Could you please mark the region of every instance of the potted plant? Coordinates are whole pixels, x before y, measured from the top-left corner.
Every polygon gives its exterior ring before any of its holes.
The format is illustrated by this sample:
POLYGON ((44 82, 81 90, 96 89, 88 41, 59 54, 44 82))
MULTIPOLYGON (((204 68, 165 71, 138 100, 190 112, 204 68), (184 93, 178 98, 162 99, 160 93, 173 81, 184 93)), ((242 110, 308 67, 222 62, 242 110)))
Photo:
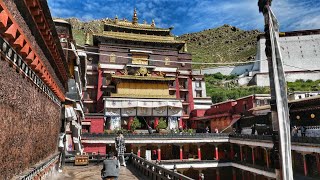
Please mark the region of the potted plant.
POLYGON ((159 120, 159 122, 157 126, 156 127, 157 132, 161 133, 159 134, 163 134, 168 133, 166 131, 167 125, 166 121, 161 117, 159 120))
POLYGON ((137 128, 141 128, 141 123, 137 117, 135 117, 130 127, 131 127, 131 130, 134 134, 134 132, 137 128))

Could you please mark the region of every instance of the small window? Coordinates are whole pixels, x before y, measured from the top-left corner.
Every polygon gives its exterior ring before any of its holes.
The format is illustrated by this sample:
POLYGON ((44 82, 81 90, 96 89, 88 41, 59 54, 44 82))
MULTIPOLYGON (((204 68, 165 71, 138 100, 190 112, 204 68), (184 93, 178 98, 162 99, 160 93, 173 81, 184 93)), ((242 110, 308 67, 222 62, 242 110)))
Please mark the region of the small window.
POLYGON ((196 88, 201 88, 201 81, 196 81, 195 84, 196 84, 196 88))
POLYGON ((171 58, 167 57, 165 59, 165 65, 170 65, 170 59, 171 58))
POLYGON ((202 97, 202 92, 200 91, 196 91, 196 97, 202 97))
POLYGON ((111 62, 115 62, 116 60, 116 55, 113 53, 112 53, 109 58, 110 63, 111 62))

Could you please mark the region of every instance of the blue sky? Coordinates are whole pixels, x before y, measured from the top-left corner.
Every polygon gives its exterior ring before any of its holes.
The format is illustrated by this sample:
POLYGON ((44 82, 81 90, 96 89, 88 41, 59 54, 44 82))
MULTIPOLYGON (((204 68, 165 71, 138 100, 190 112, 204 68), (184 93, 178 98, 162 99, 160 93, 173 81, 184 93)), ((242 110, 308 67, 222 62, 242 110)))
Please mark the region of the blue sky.
MULTIPOLYGON (((178 35, 195 32, 220 26, 224 24, 229 24, 247 30, 256 29, 263 30, 263 16, 258 13, 257 0, 127 0, 129 1, 121 0, 48 0, 49 6, 53 17, 76 17, 85 21, 104 18, 114 18, 117 14, 120 19, 125 18, 131 20, 134 7, 137 7, 139 22, 145 20, 149 23, 154 19, 157 26, 165 28, 174 26, 173 34, 178 35)), ((320 29, 320 0, 273 0, 272 8, 279 20, 282 31, 288 31, 310 29, 320 29)))

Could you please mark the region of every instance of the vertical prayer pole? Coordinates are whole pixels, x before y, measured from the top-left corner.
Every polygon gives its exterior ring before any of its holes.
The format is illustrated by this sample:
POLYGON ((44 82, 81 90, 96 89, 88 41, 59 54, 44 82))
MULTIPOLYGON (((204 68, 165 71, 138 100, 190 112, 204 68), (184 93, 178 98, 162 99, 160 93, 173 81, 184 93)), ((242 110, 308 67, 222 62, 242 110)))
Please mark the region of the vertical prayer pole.
POLYGON ((291 144, 290 123, 289 116, 287 95, 286 88, 286 83, 283 69, 282 60, 279 42, 279 30, 278 23, 271 9, 271 4, 272 0, 258 0, 259 11, 263 14, 265 22, 266 54, 268 63, 270 84, 271 94, 271 113, 273 129, 273 140, 274 146, 272 150, 272 158, 273 164, 277 174, 277 179, 289 180, 293 179, 292 163, 291 154, 291 144))

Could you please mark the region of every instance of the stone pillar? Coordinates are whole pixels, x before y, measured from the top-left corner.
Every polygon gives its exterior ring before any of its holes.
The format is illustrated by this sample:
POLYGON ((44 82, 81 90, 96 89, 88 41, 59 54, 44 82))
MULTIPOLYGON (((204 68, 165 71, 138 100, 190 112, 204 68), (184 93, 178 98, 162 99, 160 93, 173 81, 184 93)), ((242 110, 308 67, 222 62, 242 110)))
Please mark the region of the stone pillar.
POLYGON ((243 162, 243 152, 241 144, 240 147, 240 161, 243 162))
POLYGON ((161 146, 158 146, 158 159, 157 160, 161 161, 161 146))
POLYGON ((130 116, 127 124, 127 129, 130 130, 131 130, 131 126, 133 122, 134 118, 134 117, 131 116, 131 118, 130 116))
POLYGON ((141 157, 141 153, 140 146, 138 146, 138 150, 137 155, 139 157, 141 157))
POLYGON ((308 171, 307 167, 306 156, 305 158, 306 154, 303 153, 302 155, 303 157, 304 171, 304 175, 307 176, 308 175, 308 171))
POLYGON ((201 149, 200 145, 196 145, 198 146, 198 159, 201 160, 202 159, 201 154, 201 149))
POLYGON ((268 169, 270 166, 269 157, 269 153, 267 148, 265 148, 266 156, 266 163, 268 169))
POLYGON ((255 148, 253 147, 251 147, 252 151, 252 162, 254 166, 255 164, 255 148))
POLYGON ((216 180, 220 180, 220 173, 218 167, 216 170, 216 180))
POLYGON ((180 160, 183 160, 183 145, 180 145, 180 160))
POLYGON ((216 160, 219 160, 219 156, 218 145, 216 145, 215 148, 215 156, 216 160))
POLYGON ((231 144, 230 147, 230 159, 233 160, 234 160, 234 151, 233 144, 231 144))
POLYGON ((155 130, 158 125, 159 123, 159 117, 154 117, 154 128, 155 130))
POLYGON ((236 180, 237 176, 236 178, 236 172, 235 168, 232 168, 232 176, 233 178, 231 179, 236 180))

